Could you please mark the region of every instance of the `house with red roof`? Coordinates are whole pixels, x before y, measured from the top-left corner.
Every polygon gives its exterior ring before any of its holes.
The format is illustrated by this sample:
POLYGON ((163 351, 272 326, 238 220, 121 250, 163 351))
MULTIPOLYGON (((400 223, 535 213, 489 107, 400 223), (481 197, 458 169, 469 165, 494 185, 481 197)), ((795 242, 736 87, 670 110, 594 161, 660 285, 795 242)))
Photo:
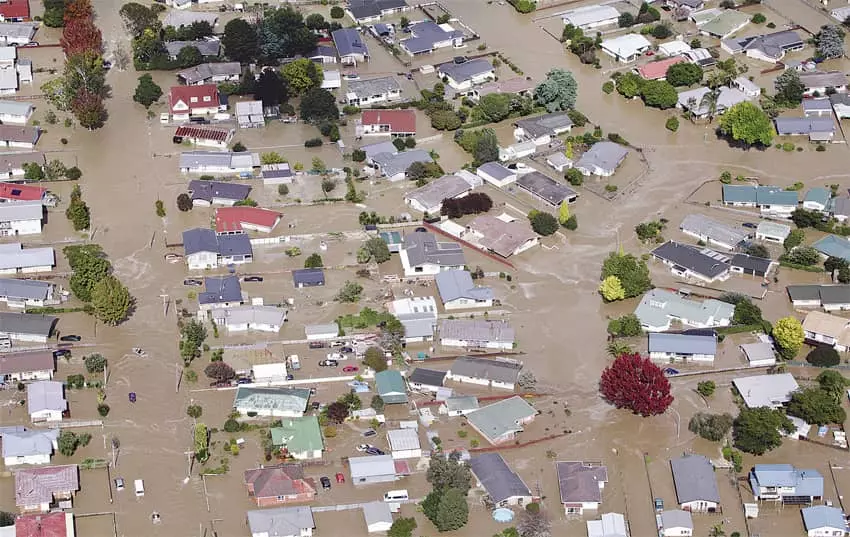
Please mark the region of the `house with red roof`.
POLYGON ((248 231, 256 231, 264 233, 269 233, 274 229, 281 219, 281 214, 275 211, 261 208, 247 206, 217 207, 215 217, 216 233, 220 235, 227 234, 242 234, 248 231))
POLYGON ((47 467, 22 469, 14 472, 16 505, 22 513, 48 513, 53 506, 66 507, 70 508, 74 494, 80 489, 78 465, 63 465, 47 467))
POLYGON ((75 537, 74 517, 73 513, 57 511, 46 514, 40 514, 20 515, 16 517, 14 525, 14 533, 15 537, 75 537))
POLYGON ((640 76, 646 80, 665 80, 666 78, 667 70, 673 65, 687 61, 682 56, 676 56, 648 63, 637 68, 637 71, 640 76))
POLYGON ((303 468, 298 464, 285 464, 275 467, 258 468, 245 471, 244 479, 249 495, 259 507, 265 507, 313 500, 317 493, 314 481, 304 477, 303 468))
POLYGON ((181 144, 185 141, 197 146, 213 147, 219 149, 226 150, 234 134, 234 130, 208 127, 185 126, 181 126, 176 129, 173 139, 174 144, 181 144))
POLYGON ((0 182, 0 200, 9 201, 43 201, 47 193, 46 188, 23 184, 0 182))
POLYGON ((389 135, 399 137, 415 136, 416 132, 416 118, 415 111, 410 109, 404 110, 392 110, 370 109, 363 111, 361 118, 356 127, 356 133, 358 136, 367 135, 389 135))
POLYGON ((30 15, 29 0, 4 0, 0 2, 0 22, 22 22, 30 20, 30 15))
POLYGON ((191 116, 203 116, 217 113, 220 105, 218 87, 213 84, 205 84, 190 86, 173 86, 169 92, 169 108, 173 121, 188 121, 191 116))

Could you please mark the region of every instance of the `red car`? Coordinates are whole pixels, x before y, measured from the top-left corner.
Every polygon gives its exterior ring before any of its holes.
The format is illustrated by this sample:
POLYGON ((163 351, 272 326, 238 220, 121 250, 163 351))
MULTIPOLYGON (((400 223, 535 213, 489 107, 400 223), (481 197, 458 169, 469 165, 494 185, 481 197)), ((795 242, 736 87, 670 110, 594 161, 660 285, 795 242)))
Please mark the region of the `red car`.
POLYGON ((345 478, 343 474, 341 473, 336 473, 336 482, 339 483, 345 483, 345 478))
POLYGON ((343 372, 349 373, 358 371, 358 367, 354 366, 347 366, 343 368, 343 372))

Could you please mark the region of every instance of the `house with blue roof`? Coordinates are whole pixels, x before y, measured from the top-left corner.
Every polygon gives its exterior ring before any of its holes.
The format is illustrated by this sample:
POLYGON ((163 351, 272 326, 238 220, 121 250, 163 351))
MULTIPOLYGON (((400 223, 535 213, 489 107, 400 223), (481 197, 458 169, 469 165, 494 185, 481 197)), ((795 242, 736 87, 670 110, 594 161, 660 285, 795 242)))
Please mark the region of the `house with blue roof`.
POLYGON ((807 507, 801 510, 804 526, 809 537, 843 537, 850 533, 845 516, 841 509, 837 508, 820 505, 821 506, 807 507))
POLYGON ((734 305, 713 299, 707 299, 701 302, 684 298, 672 292, 657 288, 646 293, 634 312, 640 321, 643 330, 651 332, 663 332, 671 329, 674 321, 686 326, 697 328, 709 328, 725 326, 729 326, 734 313, 734 305))
POLYGON ((344 28, 332 32, 331 35, 337 50, 340 61, 343 65, 355 65, 359 62, 363 62, 368 61, 370 56, 367 46, 359 32, 355 29, 349 28, 344 28))
POLYGON ((775 501, 795 505, 811 505, 814 501, 822 499, 824 490, 824 478, 817 470, 809 469, 798 469, 789 464, 758 464, 753 467, 748 477, 754 497, 758 501, 775 501))
POLYGON ((651 359, 667 362, 673 362, 677 361, 688 362, 713 363, 717 350, 717 336, 711 331, 711 333, 701 334, 655 333, 648 333, 648 351, 651 359))
POLYGON ((838 257, 850 261, 850 241, 846 238, 833 235, 828 235, 812 244, 815 249, 823 255, 827 257, 838 257))
POLYGON ((403 50, 412 56, 431 53, 436 49, 451 47, 458 48, 463 45, 463 33, 453 28, 448 24, 438 24, 429 20, 413 23, 407 28, 413 36, 400 41, 400 45, 403 50))
POLYGON ((829 189, 821 187, 816 187, 809 190, 806 194, 801 205, 805 209, 823 212, 827 210, 831 197, 831 192, 829 189))
POLYGON ((217 308, 227 308, 240 305, 243 303, 240 281, 238 276, 233 275, 224 277, 211 277, 205 278, 205 291, 198 293, 199 310, 203 311, 208 311, 217 308))
POLYGON ((796 191, 787 191, 775 186, 731 185, 722 185, 723 204, 728 206, 760 208, 761 214, 790 218, 791 213, 797 208, 799 200, 796 191))

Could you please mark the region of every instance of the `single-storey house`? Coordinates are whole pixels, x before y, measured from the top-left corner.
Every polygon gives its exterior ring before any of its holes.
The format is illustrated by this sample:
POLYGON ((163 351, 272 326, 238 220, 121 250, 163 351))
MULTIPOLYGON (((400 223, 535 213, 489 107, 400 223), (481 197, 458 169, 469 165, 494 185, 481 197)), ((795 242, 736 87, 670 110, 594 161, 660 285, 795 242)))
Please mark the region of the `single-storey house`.
MULTIPOLYGON (((325 45, 320 45, 303 56, 312 61, 323 65, 334 64, 338 63, 337 51, 333 46, 325 45)), ((334 70, 330 71, 324 71, 326 80, 328 73, 336 73, 336 81, 340 80, 338 70, 334 70)), ((323 80, 322 88, 327 89, 324 85, 325 80, 323 80)))
POLYGON ((787 191, 779 187, 771 186, 729 185, 723 184, 722 189, 723 202, 726 206, 759 208, 762 214, 790 218, 791 213, 798 207, 798 194, 793 191, 787 191))
POLYGON ((850 310, 850 285, 826 284, 827 285, 810 284, 812 285, 787 285, 786 290, 792 303, 795 308, 814 307, 820 307, 827 311, 843 311, 850 310))
POLYGON ((173 137, 173 143, 180 144, 187 142, 194 146, 198 146, 211 147, 225 150, 232 139, 234 133, 233 129, 226 129, 209 127, 181 126, 177 128, 173 137))
POLYGON ((311 390, 303 388, 289 388, 277 387, 273 388, 251 387, 241 385, 237 389, 233 405, 234 410, 244 415, 252 413, 258 416, 287 418, 303 416, 307 406, 311 390))
POLYGON ((777 134, 781 136, 808 136, 810 141, 817 142, 831 141, 834 135, 835 129, 835 125, 832 117, 805 117, 801 118, 793 117, 778 117, 774 119, 777 134))
POLYGON ((509 185, 517 180, 517 174, 515 170, 512 170, 496 162, 488 162, 478 167, 475 173, 485 181, 499 188, 509 185))
POLYGON ((438 315, 436 300, 431 296, 426 297, 407 297, 390 302, 387 306, 388 311, 394 315, 401 323, 405 329, 404 341, 408 343, 432 341, 438 315))
POLYGON ((533 155, 537 152, 538 146, 532 141, 514 143, 506 147, 499 147, 499 162, 506 162, 519 159, 533 155))
POLYGON ((311 537, 315 524, 311 508, 307 506, 298 506, 296 507, 284 507, 272 509, 252 510, 247 512, 247 521, 252 537, 311 537))
POLYGON ((361 115, 360 119, 356 125, 356 136, 371 135, 389 135, 395 137, 404 137, 415 136, 416 132, 416 111, 411 109, 403 110, 364 110, 361 115))
POLYGON ((509 350, 513 348, 515 341, 515 331, 507 321, 499 320, 453 319, 445 319, 440 324, 439 331, 440 345, 450 347, 479 348, 490 349, 509 350))
POLYGON ((751 98, 759 97, 761 93, 761 87, 749 79, 743 76, 740 76, 732 80, 732 87, 740 91, 748 97, 751 98))
POLYGON ((740 347, 750 367, 770 366, 776 364, 776 355, 772 345, 768 342, 761 341, 757 343, 742 344, 740 347))
POLYGON ((717 352, 717 335, 700 335, 665 333, 649 333, 648 335, 648 351, 651 359, 667 362, 684 361, 682 362, 713 363, 717 352))
POLYGON ((253 305, 244 305, 221 308, 212 309, 211 316, 214 323, 218 326, 223 326, 229 332, 261 331, 275 333, 279 332, 285 321, 287 313, 285 309, 273 306, 253 305))
POLYGON ((351 481, 355 485, 362 485, 378 483, 384 483, 397 480, 400 476, 399 469, 407 465, 396 463, 391 455, 379 455, 373 456, 351 457, 348 459, 351 481))
POLYGON ((489 61, 482 58, 467 61, 459 64, 452 62, 442 64, 437 67, 438 76, 445 81, 452 88, 459 91, 471 90, 473 86, 481 84, 496 78, 495 69, 489 61))
POLYGON ((836 117, 840 120, 850 117, 850 96, 846 93, 835 93, 829 96, 829 100, 836 117))
POLYGON ((727 257, 720 257, 714 252, 702 247, 698 247, 672 241, 667 242, 655 248, 651 253, 653 258, 661 261, 671 268, 671 272, 675 275, 687 279, 691 278, 709 283, 728 279, 730 267, 727 257))
POLYGON ((445 371, 436 370, 418 367, 407 377, 408 384, 411 390, 423 391, 436 393, 443 386, 446 375, 445 371))
POLYGON ((696 22, 700 34, 723 40, 745 27, 749 23, 751 18, 748 14, 732 9, 706 9, 708 10, 698 11, 691 13, 690 18, 696 22))
POLYGON ((804 99, 802 105, 803 112, 805 117, 814 117, 831 116, 833 112, 832 104, 828 98, 817 98, 813 99, 804 99))
POLYGON ((556 468, 559 484, 560 500, 567 516, 580 516, 587 510, 597 511, 602 501, 602 492, 608 480, 607 466, 577 461, 556 461, 556 468))
POLYGON ((688 455, 670 460, 678 503, 681 509, 691 512, 716 512, 720 504, 720 497, 712 465, 708 459, 701 455, 688 455))
POLYGON ((35 109, 33 103, 21 101, 0 100, 0 120, 3 124, 26 125, 31 117, 35 109))
POLYGON ((683 510, 678 509, 676 510, 665 510, 659 515, 661 523, 660 533, 661 537, 692 537, 694 526, 691 513, 683 510))
POLYGON ((828 344, 840 352, 846 352, 850 347, 850 321, 845 318, 817 311, 811 311, 807 315, 802 324, 806 340, 816 345, 828 344))
POLYGON ((814 242, 811 246, 820 252, 823 256, 828 257, 832 256, 850 260, 850 242, 847 238, 834 235, 828 235, 814 242))
POLYGON ((618 10, 611 5, 592 5, 580 7, 560 14, 565 25, 571 25, 575 27, 586 31, 606 26, 617 25, 620 14, 618 10))
POLYGON ((233 235, 218 235, 211 229, 194 228, 183 232, 184 256, 190 270, 197 270, 208 269, 233 264, 245 264, 253 261, 253 252, 249 237, 243 234, 233 235))
POLYGON ((351 28, 342 28, 332 32, 331 36, 340 59, 340 63, 344 65, 356 65, 369 60, 370 56, 368 48, 357 29, 351 28))
POLYGON ((388 369, 375 374, 375 392, 383 399, 385 404, 404 404, 408 402, 406 386, 403 378, 399 371, 388 369))
POLYGON ((840 508, 822 505, 806 507, 801 510, 804 527, 808 537, 845 537, 848 533, 848 525, 845 515, 840 508))
POLYGON ((783 243, 790 233, 791 229, 790 226, 769 221, 761 221, 756 228, 755 239, 760 240, 778 243, 783 243))
POLYGON ((64 413, 68 410, 68 403, 64 395, 64 385, 62 382, 52 381, 37 381, 27 384, 26 390, 27 394, 27 406, 31 421, 36 422, 49 421, 61 421, 64 413))
POLYGON ((387 438, 392 458, 397 459, 418 458, 422 457, 422 451, 417 428, 404 428, 402 429, 396 429, 387 431, 387 438))
POLYGON ((309 325, 305 325, 305 336, 308 341, 316 341, 334 339, 338 337, 340 329, 337 323, 333 323, 309 325))
POLYGON ((214 29, 217 24, 218 16, 215 12, 187 11, 169 10, 162 22, 163 28, 171 26, 177 29, 190 26, 194 23, 203 21, 209 23, 214 29))
POLYGON ((39 26, 39 23, 18 23, 2 22, 0 25, 0 45, 11 45, 15 46, 26 45, 32 41, 39 26))
POLYGON ((264 185, 268 185, 291 184, 293 181, 293 171, 288 163, 278 163, 274 164, 265 164, 260 166, 260 172, 264 185))
POLYGON ((207 206, 216 205, 233 206, 236 202, 246 200, 251 190, 251 186, 237 183, 201 180, 193 180, 189 181, 188 190, 194 205, 199 206, 207 206))
POLYGON ((701 302, 684 298, 672 292, 657 288, 646 293, 634 312, 641 322, 641 326, 645 331, 662 332, 671 329, 673 321, 696 328, 711 328, 730 325, 734 312, 734 306, 730 304, 713 299, 706 299, 701 302))
POLYGON ((738 38, 721 40, 721 49, 732 55, 742 53, 748 57, 771 63, 777 63, 788 53, 802 50, 805 46, 803 39, 794 30, 783 30, 772 33, 738 38))
POLYGON ((25 464, 32 465, 49 464, 52 455, 58 448, 59 428, 47 429, 29 430, 24 427, 13 426, 11 427, 0 427, 0 443, 2 443, 2 456, 6 467, 25 464))
MULTIPOLYGON (((0 182, 0 200, 7 201, 40 201, 45 202, 47 195, 47 189, 42 187, 9 182, 0 182)), ((26 153, 27 156, 34 153, 26 153)))
POLYGON ((28 0, 7 0, 0 5, 0 21, 7 22, 24 22, 30 20, 30 10, 28 0))
POLYGON ((325 279, 324 270, 321 268, 310 268, 308 269, 297 269, 292 271, 293 281, 295 287, 297 288, 321 286, 325 286, 325 279))
POLYGON ((439 413, 453 417, 466 415, 479 409, 480 408, 477 397, 473 396, 454 396, 446 399, 439 407, 439 413))
POLYGON ((564 153, 560 152, 556 152, 551 154, 546 157, 546 163, 551 167, 560 173, 564 173, 567 169, 571 168, 573 164, 572 160, 567 157, 564 153))
POLYGON ((624 515, 619 513, 603 513, 600 520, 590 520, 586 521, 588 537, 628 537, 627 523, 624 515))
POLYGON ((740 229, 735 228, 713 219, 698 213, 691 213, 685 216, 680 226, 680 230, 685 234, 694 237, 710 246, 718 246, 728 250, 733 250, 742 242, 748 238, 748 233, 740 229))
POLYGON ((425 164, 434 162, 429 152, 422 149, 414 149, 406 151, 389 153, 389 152, 375 154, 371 161, 371 165, 377 170, 379 174, 385 176, 389 181, 394 182, 406 179, 406 171, 414 162, 420 162, 425 164))
POLYGON ((501 257, 506 258, 519 254, 539 244, 539 237, 527 223, 514 220, 510 221, 486 214, 481 214, 467 224, 467 230, 460 236, 465 240, 501 257))
POLYGON ((841 6, 843 7, 838 7, 830 11, 830 15, 839 22, 842 23, 850 16, 850 6, 841 6))
POLYGON ((190 151, 180 153, 179 170, 185 174, 217 174, 246 176, 251 177, 255 168, 261 167, 259 154, 246 152, 239 153, 211 151, 190 151))
POLYGON ((21 243, 6 243, 0 245, 0 274, 6 275, 25 274, 52 271, 55 264, 55 253, 53 247, 31 248, 23 248, 21 243))
POLYGON ((421 275, 435 275, 443 271, 452 270, 462 270, 466 264, 466 260, 461 246, 454 242, 438 242, 434 234, 426 232, 416 232, 405 235, 402 247, 399 254, 406 277, 421 275))
POLYGON ((823 499, 824 487, 824 477, 815 469, 798 469, 790 464, 756 464, 750 472, 748 478, 754 497, 757 501, 774 501, 792 505, 811 505, 814 501, 823 499))
POLYGON ((689 44, 679 39, 673 39, 675 40, 663 43, 658 45, 658 52, 660 56, 670 57, 683 55, 683 54, 692 50, 689 44))
POLYGON ((210 37, 192 40, 167 41, 163 43, 165 49, 170 59, 173 61, 178 59, 180 53, 187 48, 195 48, 204 59, 214 59, 220 56, 221 52, 221 42, 218 38, 210 37))
POLYGON ((205 63, 177 72, 176 77, 186 85, 218 84, 224 82, 239 82, 242 72, 241 66, 239 62, 221 62, 219 63, 205 63))
MULTIPOLYGON (((677 107, 682 110, 687 112, 698 119, 706 119, 712 112, 708 99, 713 90, 705 86, 696 88, 679 92, 677 100, 677 107)), ((743 102, 752 100, 752 97, 738 89, 722 86, 716 90, 717 94, 713 112, 715 116, 721 115, 728 109, 735 105, 743 102)))
POLYGON ((474 285, 470 272, 465 270, 450 270, 438 273, 435 278, 437 288, 445 309, 450 310, 492 307, 494 298, 493 288, 474 285))
POLYGON ((442 207, 443 200, 461 198, 473 191, 473 185, 459 175, 445 175, 437 179, 433 180, 418 188, 408 192, 404 196, 404 202, 416 211, 433 215, 439 214, 442 207))
POLYGON ((516 182, 517 186, 529 193, 534 197, 545 202, 553 207, 559 207, 565 201, 572 203, 576 201, 578 197, 578 193, 571 188, 537 171, 533 171, 519 176, 516 182))
POLYGON ((0 279, 0 302, 6 303, 7 307, 14 309, 24 309, 27 307, 42 307, 50 305, 58 305, 60 301, 55 284, 46 281, 10 278, 0 279))
POLYGON ((0 237, 39 234, 42 232, 42 223, 44 215, 44 209, 41 201, 19 201, 21 202, 5 203, 0 204, 0 237))
MULTIPOLYGON (((33 163, 43 167, 46 162, 44 153, 40 152, 6 152, 0 154, 0 174, 11 180, 14 178, 19 180, 25 176, 26 172, 25 165, 33 163)), ((24 185, 16 185, 19 187, 24 187, 34 189, 41 188, 24 185)), ((42 195, 31 201, 42 201, 43 195, 42 195)))
POLYGON ((587 151, 583 153, 574 166, 577 169, 585 176, 596 175, 604 177, 612 176, 628 154, 628 149, 618 144, 608 141, 603 141, 595 144, 587 151))
POLYGON ((817 71, 799 73, 800 79, 804 87, 804 97, 810 97, 825 96, 832 92, 841 93, 847 93, 847 86, 848 82, 847 75, 840 71, 831 71, 827 72, 817 71))
POLYGON ((513 390, 522 369, 522 363, 510 360, 469 357, 458 357, 452 364, 446 374, 446 379, 460 383, 467 383, 503 389, 513 390))
POLYGON ((269 233, 274 229, 281 219, 281 214, 275 211, 256 207, 244 206, 231 207, 217 208, 215 212, 215 225, 217 234, 241 234, 247 231, 255 231, 265 233, 269 233))
POLYGON ((0 127, 0 147, 33 149, 38 141, 42 132, 40 127, 31 127, 23 125, 8 125, 2 124, 0 127))
POLYGON ((570 119, 568 112, 556 112, 530 117, 518 120, 514 123, 515 128, 513 134, 514 137, 517 142, 523 142, 532 141, 537 146, 543 146, 547 145, 560 134, 570 132, 574 122, 570 119))
POLYGON ((484 96, 495 93, 516 95, 521 96, 529 96, 535 88, 535 83, 525 77, 518 76, 513 78, 490 81, 475 87, 468 93, 468 97, 477 103, 484 96))
POLYGON ((0 535, 7 537, 75 537, 76 533, 75 529, 74 514, 70 512, 55 511, 45 514, 33 514, 19 515, 15 517, 14 526, 0 528, 0 535), (4 530, 9 530, 10 533, 3 533, 4 530))
POLYGON ((21 513, 47 513, 54 507, 61 505, 70 507, 74 494, 80 489, 79 478, 79 473, 77 465, 64 465, 14 470, 15 490, 15 502, 21 513))
POLYGON ((372 501, 374 502, 364 503, 362 507, 368 533, 382 533, 386 532, 391 528, 393 523, 392 514, 389 503, 382 501, 372 501))
POLYGON ((0 383, 11 382, 15 383, 19 382, 39 380, 52 380, 56 367, 54 353, 49 350, 36 350, 23 352, 5 353, 0 353, 0 383))
POLYGON ((601 47, 603 52, 618 61, 623 63, 627 63, 635 61, 645 52, 651 49, 651 44, 643 35, 632 33, 601 41, 601 47))
POLYGON ((497 507, 518 506, 524 506, 533 501, 533 495, 520 476, 508 465, 499 453, 484 453, 470 458, 467 463, 476 481, 476 485, 487 493, 493 505, 497 507))
POLYGON ((41 314, 37 314, 10 312, 0 312, 0 340, 10 340, 45 344, 53 334, 57 318, 41 314))
POLYGON ((496 445, 505 443, 515 439, 518 433, 523 432, 523 425, 533 421, 537 413, 536 409, 519 396, 514 396, 480 408, 466 415, 468 423, 491 444, 496 445))
POLYGON ((745 404, 750 408, 764 407, 775 408, 780 408, 791 400, 791 394, 798 390, 799 386, 793 376, 789 373, 768 375, 758 375, 733 379, 733 385, 744 400, 745 404))
POLYGON ((234 275, 221 277, 208 277, 204 279, 205 290, 198 293, 199 310, 204 311, 209 311, 216 308, 229 308, 243 304, 243 299, 239 277, 234 275))
POLYGON ((769 274, 774 267, 778 266, 778 262, 773 261, 767 258, 763 258, 741 253, 735 253, 729 262, 730 272, 764 278, 769 274))
POLYGON ((312 479, 304 477, 303 467, 299 464, 285 464, 273 467, 249 469, 244 472, 244 482, 247 488, 248 494, 259 507, 265 507, 298 502, 311 501, 317 494, 315 484, 312 479))
POLYGON ((671 66, 688 61, 683 56, 674 56, 663 59, 647 63, 638 67, 637 72, 644 80, 666 80, 667 71, 671 66))
POLYGON ((383 17, 411 10, 412 6, 407 5, 406 0, 348 0, 346 7, 346 13, 358 24, 368 23, 378 21, 383 17))
POLYGON ((237 123, 240 128, 260 128, 265 126, 265 119, 264 115, 263 104, 261 100, 253 100, 249 101, 241 101, 236 103, 235 112, 237 123))
POLYGON ((388 103, 402 99, 402 92, 401 87, 394 76, 386 76, 377 78, 352 81, 347 82, 346 100, 347 104, 362 108, 366 108, 372 105, 388 103))
POLYGON ((423 20, 409 25, 406 31, 412 36, 399 41, 399 45, 409 56, 414 56, 431 53, 438 49, 453 47, 457 49, 463 47, 463 32, 455 29, 448 23, 439 24, 430 20, 423 20))
POLYGON ((323 440, 318 421, 317 416, 305 416, 301 417, 293 417, 282 419, 279 427, 271 427, 270 432, 273 446, 281 450, 284 454, 297 460, 316 459, 321 459, 324 448, 323 440))

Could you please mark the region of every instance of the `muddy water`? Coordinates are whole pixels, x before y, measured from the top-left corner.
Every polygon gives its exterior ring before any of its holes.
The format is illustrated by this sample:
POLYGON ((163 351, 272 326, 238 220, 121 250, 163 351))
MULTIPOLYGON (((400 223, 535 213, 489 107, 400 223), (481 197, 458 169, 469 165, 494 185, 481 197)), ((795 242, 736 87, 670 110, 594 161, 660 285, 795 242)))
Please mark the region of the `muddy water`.
MULTIPOLYGON (((482 0, 447 0, 446 5, 479 32, 489 48, 501 50, 536 80, 555 65, 573 70, 580 83, 579 107, 607 132, 615 131, 645 150, 649 172, 613 204, 585 193, 574 210, 580 221, 579 231, 546 239, 544 246, 517 258, 512 282, 493 281, 517 331, 526 364, 555 396, 539 403, 545 415, 529 429, 528 438, 558 427, 574 431, 568 437, 505 454, 533 490, 539 486, 559 534, 583 534, 582 522, 563 519, 548 450, 563 460, 605 460, 613 479, 606 489, 603 511, 627 512, 633 535, 651 535, 654 530, 650 486, 673 502, 667 459, 688 448, 715 457, 718 447, 695 441, 685 426, 690 415, 705 404, 692 394, 695 381, 674 383, 675 405, 667 415, 643 420, 613 410, 597 397, 596 382, 608 359, 604 350, 606 316, 621 314, 629 309, 603 307, 595 291, 601 259, 621 242, 628 251, 642 252, 631 229, 652 215, 669 215, 673 224, 690 209, 684 202, 695 188, 724 169, 757 176, 776 184, 846 182, 846 148, 832 147, 825 153, 741 152, 715 140, 705 127, 684 124, 678 134, 669 134, 662 126, 667 115, 598 91, 605 75, 585 67, 528 18, 517 15, 507 6, 488 5, 482 0), (643 453, 652 459, 648 482, 643 453), (568 416, 560 410, 565 402, 572 413, 568 416)), ((164 316, 162 293, 195 308, 180 280, 187 274, 183 266, 163 264, 164 237, 174 240, 184 228, 209 223, 210 209, 178 214, 172 201, 186 183, 176 170, 176 149, 170 141, 170 131, 146 120, 144 110, 130 100, 138 73, 112 71, 107 78, 113 89, 108 126, 94 133, 51 126, 43 148, 75 157, 84 173, 82 185, 93 214, 96 241, 102 244, 138 301, 132 320, 118 328, 104 328, 79 313, 61 317, 60 331, 78 333, 111 360, 107 399, 112 409, 103 430, 92 430, 94 441, 71 460, 108 456, 105 439, 116 435, 122 443, 115 473, 127 479, 145 478, 147 495, 138 499, 125 490, 110 504, 102 471, 85 471, 76 512, 116 511, 119 535, 198 535, 198 525, 219 530, 219 535, 246 535, 245 511, 251 507, 241 483, 241 471, 262 462, 255 433, 246 433, 246 449, 232 460, 229 475, 208 479, 209 513, 197 467, 188 482, 185 451, 192 447, 185 407, 194 398, 205 408, 202 420, 219 429, 232 403, 232 392, 192 392, 204 382, 175 391, 176 344, 175 307, 164 316), (163 220, 154 216, 154 201, 164 199, 169 213, 163 220), (150 355, 144 360, 127 354, 135 346, 143 346, 150 355), (154 527, 148 519, 153 510, 162 514, 163 523, 154 527), (137 391, 138 402, 131 406, 125 394, 137 391), (71 140, 64 149, 58 141, 62 136, 71 140)), ((336 286, 355 277, 352 271, 330 271, 327 289, 296 293, 284 270, 298 267, 303 259, 288 259, 280 249, 262 249, 250 270, 270 275, 265 283, 245 285, 246 293, 274 302, 292 296, 297 302, 288 324, 277 339, 300 338, 302 324, 331 320, 338 314, 356 311, 357 306, 335 306, 330 301, 336 286)), ((315 133, 310 127, 276 125, 236 135, 252 150, 280 150, 292 162, 308 163, 317 155, 333 167, 345 164, 339 152, 329 147, 305 151, 300 144, 315 133)), ((358 207, 285 208, 284 224, 295 223, 294 234, 356 230, 358 207)), ((403 211, 403 185, 368 184, 366 207, 388 215, 403 211)), ((788 443, 768 459, 813 466, 826 473, 822 461, 837 454, 788 443)), ((331 535, 337 530, 366 535, 359 512, 317 515, 318 531, 331 535)), ((349 429, 327 443, 332 467, 317 470, 316 476, 344 470, 339 458, 351 454, 359 436, 349 429)), ((377 498, 384 487, 355 488, 336 484, 318 503, 346 503, 377 498)), ((95 1, 107 42, 126 41, 113 2, 95 1)), ((471 513, 472 524, 457 535, 490 535, 500 529, 478 505, 471 513)), ((93 393, 71 394, 71 411, 76 420, 96 417, 93 393)), ((332 263, 350 263, 360 241, 331 242, 326 257, 332 263)), ((789 312, 780 288, 767 296, 766 316, 773 320, 789 312)), ((46 230, 48 241, 73 237, 59 210, 46 230)), ((449 140, 434 145, 450 167, 461 165, 464 157, 449 140)), ((110 523, 87 517, 78 527, 94 535, 108 535, 110 523)), ((524 196, 505 196, 500 199, 522 214, 537 204, 524 196)), ((302 347, 273 351, 305 354, 311 362, 303 375, 323 374, 311 361, 322 356, 302 347)), ((383 287, 376 282, 366 284, 366 304, 377 308, 383 287)), ((501 265, 472 253, 468 261, 488 271, 505 270, 501 265)), ((428 490, 422 473, 410 477, 403 485, 418 494, 428 490)), ((379 58, 365 73, 393 72, 395 60, 379 58)), ((0 505, 11 510, 11 479, 1 479, 0 505)), ((734 499, 728 500, 731 530, 744 530, 734 499)), ((83 370, 77 356, 71 363, 59 363, 59 378, 83 370)), ((223 336, 209 344, 244 343, 265 338, 223 336)), ((0 414, 2 423, 25 423, 23 410, 0 414)), ((800 534, 798 521, 770 532, 777 536, 800 534)), ((321 386, 317 400, 331 401, 341 387, 321 386)), ((712 410, 732 410, 731 398, 717 395, 712 410)), ((153 74, 165 89, 173 80, 170 73, 153 74)), ((439 426, 449 438, 459 425, 445 422, 439 426)), ((422 534, 434 531, 417 513, 422 534)), ((316 239, 303 243, 304 252, 316 250, 316 239)), ((228 434, 216 433, 215 442, 229 441, 228 434)), ((400 270, 395 260, 381 272, 400 270)), ((261 194, 272 205, 275 192, 261 194)), ((202 371, 204 358, 193 368, 202 371)), ((722 488, 725 500, 732 489, 722 488)))

